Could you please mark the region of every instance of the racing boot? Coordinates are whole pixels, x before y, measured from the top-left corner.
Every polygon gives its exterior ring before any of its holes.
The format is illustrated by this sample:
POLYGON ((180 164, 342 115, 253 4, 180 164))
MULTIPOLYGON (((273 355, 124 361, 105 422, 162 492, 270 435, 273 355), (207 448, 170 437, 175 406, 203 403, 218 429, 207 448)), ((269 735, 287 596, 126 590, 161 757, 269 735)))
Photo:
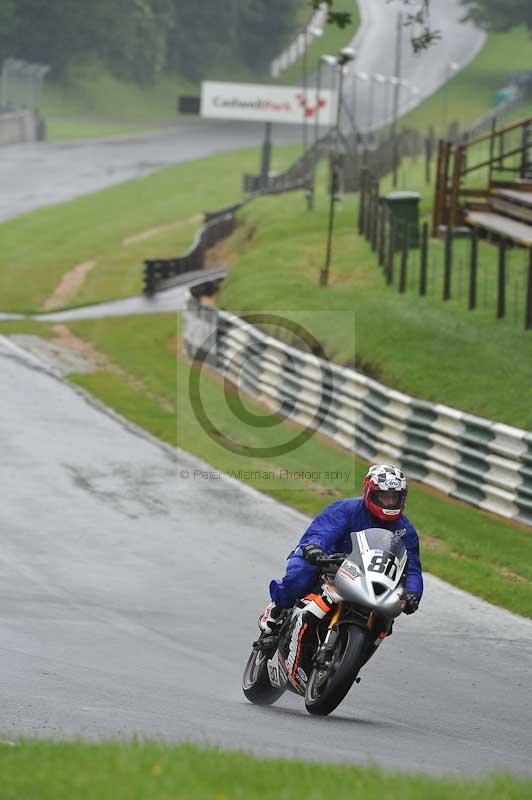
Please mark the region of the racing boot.
POLYGON ((277 648, 278 644, 280 631, 283 623, 286 617, 286 610, 279 608, 275 603, 270 602, 258 621, 259 628, 261 632, 259 638, 253 644, 264 652, 273 654, 277 648))
POLYGON ((267 606, 263 613, 259 618, 258 625, 262 633, 273 635, 278 634, 284 614, 284 610, 278 607, 274 602, 270 602, 267 606))

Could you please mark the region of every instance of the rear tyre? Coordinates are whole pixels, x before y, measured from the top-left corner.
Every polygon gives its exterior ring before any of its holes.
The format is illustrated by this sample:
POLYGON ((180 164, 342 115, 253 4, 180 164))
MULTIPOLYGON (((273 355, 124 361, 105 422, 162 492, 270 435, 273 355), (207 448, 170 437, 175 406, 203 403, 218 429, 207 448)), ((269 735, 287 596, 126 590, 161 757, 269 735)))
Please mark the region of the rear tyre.
POLYGON ((333 659, 326 668, 314 668, 307 683, 305 698, 306 709, 310 714, 324 716, 330 714, 344 699, 356 678, 373 640, 356 625, 341 625, 333 659))
POLYGON ((251 702, 258 705, 272 705, 284 692, 284 688, 278 688, 271 685, 268 674, 267 665, 268 656, 261 650, 254 648, 247 662, 244 672, 242 685, 243 691, 247 699, 251 702))

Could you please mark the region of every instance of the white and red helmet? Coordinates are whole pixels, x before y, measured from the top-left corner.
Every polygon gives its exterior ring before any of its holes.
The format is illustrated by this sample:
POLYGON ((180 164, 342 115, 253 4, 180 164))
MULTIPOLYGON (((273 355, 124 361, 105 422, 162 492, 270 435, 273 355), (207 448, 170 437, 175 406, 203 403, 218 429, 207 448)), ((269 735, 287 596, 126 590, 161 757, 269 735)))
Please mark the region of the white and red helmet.
POLYGON ((405 475, 397 466, 375 465, 370 467, 364 481, 364 498, 365 504, 371 514, 380 519, 391 521, 397 520, 401 515, 405 506, 408 488, 405 475))

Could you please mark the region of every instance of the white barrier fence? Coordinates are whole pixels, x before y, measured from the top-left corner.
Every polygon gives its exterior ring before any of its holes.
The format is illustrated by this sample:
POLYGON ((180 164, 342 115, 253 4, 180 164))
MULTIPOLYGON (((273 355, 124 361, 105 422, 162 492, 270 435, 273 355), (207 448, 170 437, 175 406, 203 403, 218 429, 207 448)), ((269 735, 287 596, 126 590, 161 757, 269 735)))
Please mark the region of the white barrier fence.
POLYGON ((387 387, 354 370, 340 367, 289 346, 229 313, 201 305, 191 297, 185 313, 185 344, 188 355, 194 359, 202 349, 197 334, 198 330, 210 330, 211 345, 208 362, 244 391, 298 423, 314 427, 346 449, 370 461, 390 461, 400 464, 411 477, 480 508, 532 525, 532 433, 461 412, 448 406, 421 401, 387 387))
POLYGON ((0 145, 3 145, 36 141, 39 137, 39 131, 40 121, 38 116, 32 110, 24 110, 4 113, 0 113, 0 145))
POLYGON ((275 59, 270 63, 270 73, 272 77, 277 78, 299 59, 303 56, 305 49, 310 43, 313 37, 321 34, 326 23, 328 12, 327 4, 323 3, 318 10, 313 16, 307 28, 275 59))

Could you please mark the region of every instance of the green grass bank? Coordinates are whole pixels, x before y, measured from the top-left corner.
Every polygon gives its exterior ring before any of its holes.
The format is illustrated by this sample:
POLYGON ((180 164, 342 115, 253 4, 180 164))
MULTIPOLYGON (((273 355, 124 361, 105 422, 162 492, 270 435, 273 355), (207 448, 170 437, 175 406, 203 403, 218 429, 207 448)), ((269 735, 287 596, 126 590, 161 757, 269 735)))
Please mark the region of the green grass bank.
MULTIPOLYGON (((152 85, 143 86, 113 76, 98 63, 87 62, 71 69, 68 79, 59 82, 50 77, 44 81, 41 109, 48 122, 49 137, 52 141, 127 134, 157 129, 177 118, 176 103, 179 94, 199 94, 199 84, 188 81, 178 74, 162 75, 152 85)), ((424 131, 432 124, 438 133, 443 133, 452 121, 459 120, 464 127, 477 120, 494 107, 497 90, 503 87, 514 73, 529 70, 532 56, 532 42, 525 27, 520 27, 505 33, 489 34, 486 43, 478 55, 443 87, 401 120, 405 125, 417 127, 424 131)), ((351 24, 343 29, 326 24, 322 37, 312 39, 307 54, 309 75, 314 73, 320 56, 325 53, 335 53, 353 39, 360 22, 358 12, 355 7, 351 24)), ((273 79, 267 74, 255 74, 237 65, 228 64, 217 71, 216 79, 249 82, 269 82, 273 79)), ((300 85, 302 80, 302 60, 300 59, 275 81, 287 85, 300 85)), ((532 114, 532 100, 525 102, 509 119, 532 114)), ((353 12, 353 0, 336 0, 335 9, 353 12)), ((306 4, 302 4, 298 22, 303 28, 310 14, 306 4)))
MULTIPOLYGON (((447 130, 449 125, 456 120, 463 129, 478 120, 495 107, 497 91, 507 84, 513 74, 530 70, 532 62, 532 40, 526 28, 522 26, 505 33, 490 33, 484 46, 472 62, 450 79, 447 84, 402 119, 403 125, 427 131, 432 124, 438 134, 443 135, 447 130)), ((532 97, 504 120, 506 121, 532 116, 532 97)))
MULTIPOLYGON (((315 73, 319 59, 324 54, 336 54, 342 48, 348 46, 355 36, 360 23, 358 8, 351 0, 335 0, 334 11, 351 13, 351 23, 342 28, 331 24, 325 24, 322 36, 309 38, 309 45, 307 51, 307 67, 309 76, 315 73)), ((287 85, 300 85, 302 81, 302 58, 300 58, 277 78, 277 82, 287 85)), ((305 25, 302 21, 302 30, 305 25)))
POLYGON ((366 800, 423 800, 430 796, 434 800, 520 800, 532 792, 532 782, 501 775, 474 780, 465 778, 443 779, 387 773, 379 769, 327 764, 314 764, 298 761, 261 759, 239 753, 200 748, 192 745, 172 746, 151 742, 126 744, 112 743, 91 744, 34 742, 24 741, 13 747, 0 746, 0 763, 3 800, 24 800, 31 797, 41 800, 90 800, 97 797, 101 800, 277 800, 320 800, 333 790, 335 798, 345 800, 362 797, 366 800))
MULTIPOLYGON (((440 300, 444 249, 440 241, 432 244, 428 296, 421 300, 412 288, 420 265, 414 257, 410 270, 411 291, 399 296, 396 286, 388 288, 367 243, 356 234, 357 198, 348 194, 336 216, 330 286, 325 289, 318 286, 318 278, 325 256, 328 204, 325 188, 325 166, 321 168, 315 210, 307 213, 302 193, 263 198, 247 206, 240 214, 241 226, 225 246, 228 259, 234 261, 220 297, 220 304, 234 311, 303 311, 308 328, 323 341, 335 362, 351 363, 387 385, 413 395, 516 426, 532 429, 532 335, 524 333, 511 312, 505 320, 495 320, 495 294, 497 252, 486 244, 481 249, 483 281, 480 306, 474 313, 466 311, 467 254, 459 242, 453 299, 445 304, 440 300), (338 312, 338 324, 321 330, 319 310, 338 312), (351 311, 356 315, 355 348, 352 344, 351 311)), ((258 151, 243 151, 191 162, 57 206, 24 215, 1 225, 0 292, 4 311, 39 311, 64 276, 81 263, 96 262, 83 283, 65 305, 80 305, 140 293, 142 285, 142 261, 149 257, 171 257, 185 252, 201 222, 201 212, 234 202, 240 195, 241 172, 257 170, 258 151)), ((429 212, 433 188, 423 186, 421 160, 403 164, 404 188, 420 189, 424 197, 423 213, 429 212)), ((276 148, 275 168, 281 169, 294 159, 299 148, 276 148)), ((522 254, 515 252, 509 258, 516 274, 522 269, 522 254)))
MULTIPOLYGON (((418 299, 414 293, 400 296, 385 284, 368 245, 355 234, 357 199, 347 196, 337 214, 330 287, 320 288, 317 281, 324 256, 327 206, 323 173, 314 211, 306 211, 302 193, 259 199, 240 213, 241 225, 224 246, 235 259, 218 301, 235 312, 259 310, 300 313, 306 326, 325 343, 330 357, 339 362, 352 362, 387 384, 416 395, 530 428, 532 338, 509 324, 499 324, 487 310, 471 315, 455 303, 444 305, 435 298, 418 299), (335 323, 324 326, 322 310, 335 314, 335 323), (354 349, 352 324, 353 310, 356 316, 354 349)), ((256 166, 257 153, 249 151, 189 163, 61 206, 32 213, 3 225, 5 250, 14 260, 0 274, 13 309, 39 305, 71 266, 96 255, 97 265, 75 299, 75 304, 131 294, 140 289, 140 262, 149 255, 181 252, 187 247, 200 221, 189 214, 234 201, 242 170, 256 166), (154 238, 124 245, 125 238, 156 226, 154 238)), ((224 472, 261 468, 264 463, 246 463, 200 429, 191 407, 188 385, 190 366, 181 354, 179 320, 174 314, 77 323, 68 327, 103 353, 119 368, 75 377, 75 381, 113 408, 162 439, 195 454, 224 472)), ((532 542, 530 530, 478 511, 420 486, 413 486, 408 509, 422 533, 425 568, 464 589, 525 616, 531 616, 532 542)), ((272 462, 273 479, 249 478, 250 484, 313 516, 331 499, 358 492, 366 465, 318 436, 293 453, 272 462), (279 470, 341 470, 349 480, 338 478, 324 484, 296 480, 288 484, 277 479, 279 470)), ((207 374, 203 377, 208 409, 219 416, 227 436, 240 437, 242 427, 226 406, 218 377, 207 374)), ((0 333, 28 330, 52 336, 51 327, 28 322, 1 323, 0 333)), ((283 420, 271 435, 283 435, 292 425, 283 420)), ((292 161, 294 152, 278 152, 278 163, 292 161)), ((415 186, 420 176, 411 168, 410 178, 415 186)))
MULTIPOLYGON (((415 252, 410 268, 410 291, 398 295, 396 278, 394 287, 388 286, 369 245, 356 231, 358 197, 346 196, 336 217, 329 287, 318 286, 319 272, 324 263, 329 199, 323 191, 317 193, 315 211, 304 213, 295 196, 261 198, 241 211, 242 231, 255 231, 251 244, 248 237, 237 231, 230 246, 239 255, 222 287, 218 304, 236 313, 259 311, 303 313, 303 323, 326 347, 334 362, 355 363, 357 367, 386 385, 430 401, 444 403, 477 415, 532 430, 532 335, 525 333, 510 313, 505 320, 495 320, 497 250, 486 244, 480 248, 483 280, 480 307, 474 312, 467 311, 467 244, 457 243, 453 300, 441 301, 443 274, 444 248, 440 241, 432 242, 428 296, 420 298, 413 287, 419 270, 419 255, 415 252), (333 327, 317 313, 320 309, 338 313, 337 322, 333 327), (352 349, 352 319, 349 312, 355 312, 355 353, 352 349)), ((522 252, 511 254, 516 270, 526 267, 522 252)), ((406 184, 409 189, 420 186, 413 169, 406 184)))
MULTIPOLYGON (((312 516, 334 499, 359 493, 367 464, 318 435, 292 453, 269 459, 252 459, 228 451, 220 440, 207 434, 196 419, 189 394, 190 362, 182 355, 180 315, 164 314, 148 318, 143 316, 80 322, 68 326, 71 331, 108 358, 111 366, 89 374, 72 376, 72 380, 124 416, 163 440, 198 456, 218 470, 243 477, 250 485, 312 516), (331 479, 283 478, 280 470, 331 473, 331 479)), ((532 617, 532 537, 529 529, 475 509, 421 485, 413 484, 409 496, 409 513, 420 531, 424 569, 468 591, 524 616, 532 617)), ((271 445, 292 438, 299 428, 283 419, 272 429, 244 428, 227 405, 220 376, 204 371, 200 385, 202 401, 208 415, 226 437, 254 446, 271 445)), ((26 330, 25 323, 0 323, 0 334, 26 330)), ((48 325, 33 323, 30 332, 48 336, 54 335, 48 325)), ((266 410, 253 401, 245 403, 254 413, 263 414, 266 410)), ((301 533, 294 530, 294 540, 301 533)))
MULTIPOLYGON (((232 204, 242 196, 242 173, 258 171, 260 154, 258 149, 223 154, 180 164, 172 168, 55 206, 47 207, 15 218, 1 224, 0 283, 1 311, 39 311, 64 275, 81 263, 94 260, 96 264, 72 302, 77 305, 138 294, 142 287, 142 263, 145 258, 174 257, 186 251, 202 221, 203 212, 232 204), (147 239, 129 240, 150 231, 147 239)), ((297 147, 275 148, 272 169, 285 169, 300 153, 297 147)))

